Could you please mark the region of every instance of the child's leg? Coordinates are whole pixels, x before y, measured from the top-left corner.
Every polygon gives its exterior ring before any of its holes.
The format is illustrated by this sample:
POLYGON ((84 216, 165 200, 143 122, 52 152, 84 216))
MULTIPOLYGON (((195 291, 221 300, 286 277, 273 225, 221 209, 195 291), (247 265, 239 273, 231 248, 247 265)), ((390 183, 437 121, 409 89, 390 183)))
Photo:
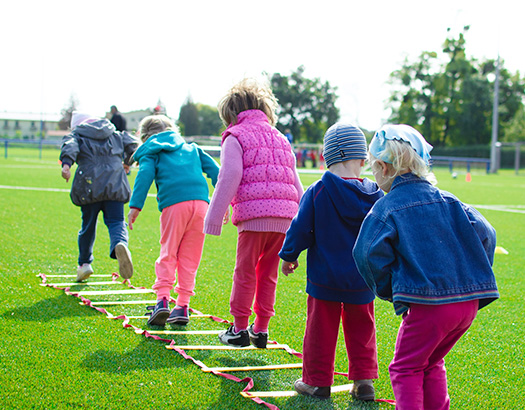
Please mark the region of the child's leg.
POLYGON ((349 363, 349 380, 378 379, 378 366, 376 336, 374 313, 374 302, 368 304, 360 305, 345 303, 343 305, 342 322, 349 363))
POLYGON ((234 317, 234 322, 236 331, 247 329, 248 324, 256 288, 256 276, 255 269, 264 244, 264 232, 259 232, 245 231, 239 233, 237 242, 236 263, 234 270, 232 288, 230 299, 230 312, 234 317))
POLYGON ((397 337, 394 357, 389 367, 390 375, 396 401, 399 407, 405 409, 423 409, 427 410, 447 409, 451 406, 447 390, 446 372, 444 366, 444 357, 452 348, 459 339, 469 328, 476 315, 478 307, 478 300, 473 301, 441 305, 428 305, 412 304, 408 313, 404 315, 397 337))
POLYGON ((333 385, 335 355, 342 307, 340 302, 325 301, 308 296, 307 303, 307 317, 305 333, 303 344, 303 358, 302 381, 311 386, 324 387, 333 385))
POLYGON ((270 319, 275 315, 274 305, 275 305, 276 290, 278 279, 278 272, 280 259, 278 255, 284 241, 285 234, 273 232, 266 232, 264 236, 264 243, 260 257, 256 267, 256 286, 254 306, 254 310, 257 316, 254 325, 254 331, 259 332, 267 332, 270 319))
POLYGON ((181 209, 182 206, 186 208, 189 214, 185 232, 180 243, 178 254, 177 284, 174 291, 178 293, 177 305, 182 306, 189 306, 190 301, 190 297, 194 295, 195 281, 198 268, 201 260, 205 237, 203 232, 204 224, 204 220, 208 207, 208 203, 204 201, 190 201, 182 203, 177 212, 181 213, 186 212, 181 209))
POLYGON ((116 259, 114 247, 119 243, 124 243, 127 247, 128 241, 128 234, 124 214, 124 203, 117 201, 103 201, 101 204, 102 213, 103 211, 104 222, 108 229, 110 240, 110 258, 116 259))
POLYGON ((78 241, 79 253, 78 264, 81 266, 86 263, 93 263, 93 249, 96 233, 97 220, 101 207, 101 202, 90 204, 81 206, 82 220, 82 227, 78 234, 78 241))
POLYGON ((163 209, 160 218, 160 229, 161 233, 160 242, 161 247, 159 256, 155 263, 156 280, 152 288, 156 292, 158 300, 165 298, 169 299, 171 290, 175 282, 175 276, 178 263, 178 253, 180 242, 185 230, 186 224, 186 216, 179 212, 180 204, 176 204, 163 209))

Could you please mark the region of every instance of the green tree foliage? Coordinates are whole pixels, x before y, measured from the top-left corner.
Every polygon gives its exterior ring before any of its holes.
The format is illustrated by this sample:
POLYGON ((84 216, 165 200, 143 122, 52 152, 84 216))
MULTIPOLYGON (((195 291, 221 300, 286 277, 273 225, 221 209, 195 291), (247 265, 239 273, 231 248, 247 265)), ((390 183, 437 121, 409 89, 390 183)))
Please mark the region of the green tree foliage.
POLYGON ((219 116, 218 111, 215 107, 203 104, 197 104, 198 116, 200 124, 201 130, 201 134, 205 136, 215 136, 220 135, 224 127, 222 121, 219 116))
POLYGON ((284 76, 279 73, 274 73, 271 78, 271 87, 279 103, 277 128, 283 133, 288 128, 294 137, 294 141, 304 141, 314 143, 321 142, 327 128, 339 119, 339 110, 335 105, 337 100, 336 87, 332 87, 328 82, 322 82, 319 78, 309 79, 304 76, 304 66, 300 66, 289 76, 284 76))
POLYGON ((192 101, 191 97, 188 97, 183 105, 181 106, 179 114, 179 118, 177 123, 180 129, 181 134, 185 136, 193 136, 201 134, 201 128, 199 120, 199 115, 197 105, 192 101))
POLYGON ((73 111, 77 110, 78 105, 78 101, 75 95, 72 94, 67 104, 61 111, 61 118, 59 121, 58 126, 60 130, 68 130, 70 126, 73 111))
POLYGON ((211 106, 199 103, 195 104, 189 96, 181 107, 177 123, 182 135, 187 136, 195 136, 199 135, 210 136, 215 136, 219 135, 223 129, 223 125, 216 108, 211 106))
MULTIPOLYGON (((400 69, 391 73, 391 82, 393 89, 390 100, 392 112, 389 122, 406 123, 415 126, 435 146, 453 146, 490 143, 492 124, 492 107, 496 62, 492 60, 481 62, 466 57, 465 34, 469 29, 468 25, 457 38, 447 38, 443 46, 441 61, 436 52, 423 52, 416 62, 405 61, 400 69)), ((506 125, 510 123, 523 105, 523 98, 525 94, 524 81, 518 73, 513 75, 500 66, 499 123, 500 137, 506 125)))

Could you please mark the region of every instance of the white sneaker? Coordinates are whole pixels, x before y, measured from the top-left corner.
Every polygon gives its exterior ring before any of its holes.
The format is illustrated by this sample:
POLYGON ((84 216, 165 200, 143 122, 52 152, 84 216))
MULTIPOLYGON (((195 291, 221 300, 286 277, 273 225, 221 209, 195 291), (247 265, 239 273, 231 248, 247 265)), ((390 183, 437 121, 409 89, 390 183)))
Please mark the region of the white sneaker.
POLYGON ((77 268, 77 273, 76 282, 80 282, 89 278, 94 271, 89 263, 85 263, 77 268))
POLYGON ((119 272, 120 276, 124 279, 130 279, 133 274, 133 266, 130 252, 128 248, 125 243, 120 242, 115 247, 115 254, 117 259, 119 263, 119 272))

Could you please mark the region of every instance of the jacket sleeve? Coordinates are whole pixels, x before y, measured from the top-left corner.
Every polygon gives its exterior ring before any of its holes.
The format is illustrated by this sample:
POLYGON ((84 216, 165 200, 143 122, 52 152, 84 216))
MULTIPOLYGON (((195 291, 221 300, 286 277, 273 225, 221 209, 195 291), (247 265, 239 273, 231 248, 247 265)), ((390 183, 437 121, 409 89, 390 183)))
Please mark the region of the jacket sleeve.
POLYGON ((139 170, 135 179, 133 190, 129 206, 135 208, 142 209, 146 200, 149 189, 155 178, 155 157, 146 155, 140 158, 139 170))
POLYGON ((370 213, 366 217, 362 225, 353 250, 353 255, 359 272, 372 292, 382 299, 392 302, 392 266, 396 258, 392 244, 396 234, 394 229, 384 222, 380 220, 370 213))
POLYGON ((122 134, 124 150, 124 162, 126 165, 130 165, 135 161, 132 157, 134 152, 135 152, 139 145, 139 141, 135 138, 127 131, 123 131, 122 134))
POLYGON ((296 261, 302 251, 309 248, 313 245, 315 240, 314 229, 314 223, 315 213, 313 199, 313 189, 308 189, 301 198, 297 215, 294 217, 288 230, 281 250, 279 253, 279 257, 284 260, 290 262, 296 261))
POLYGON ((481 213, 471 206, 463 204, 464 209, 468 217, 484 248, 491 265, 493 265, 494 256, 496 245, 496 231, 492 226, 481 214, 481 213))
POLYGON ((214 188, 216 185, 220 167, 216 161, 207 153, 199 147, 198 148, 199 155, 201 162, 203 172, 206 173, 207 177, 212 180, 211 181, 214 188))
POLYGON ((60 161, 64 164, 72 165, 76 162, 77 156, 79 152, 79 147, 77 138, 75 138, 73 134, 69 134, 63 137, 62 142, 60 157, 60 161))
POLYGON ((239 187, 243 175, 242 148, 240 144, 235 137, 229 137, 224 140, 221 151, 221 165, 217 183, 204 222, 204 233, 219 236, 222 230, 222 224, 224 216, 239 187))

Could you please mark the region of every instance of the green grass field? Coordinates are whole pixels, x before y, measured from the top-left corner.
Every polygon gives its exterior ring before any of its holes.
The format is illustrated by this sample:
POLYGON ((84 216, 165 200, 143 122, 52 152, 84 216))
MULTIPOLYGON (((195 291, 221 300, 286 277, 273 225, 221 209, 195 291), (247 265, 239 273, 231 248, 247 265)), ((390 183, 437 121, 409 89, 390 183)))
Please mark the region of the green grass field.
MULTIPOLYGON (((44 150, 41 160, 37 151, 12 149, 8 159, 0 158, 0 345, 0 400, 2 409, 67 409, 71 408, 114 409, 247 409, 265 408, 238 394, 246 385, 202 372, 196 365, 164 347, 166 343, 142 336, 123 328, 121 320, 110 320, 62 291, 41 286, 37 274, 74 274, 76 270, 77 248, 76 236, 80 225, 80 211, 69 199, 70 184, 61 179, 57 150, 44 150)), ((481 310, 471 329, 447 357, 448 383, 453 409, 512 409, 525 408, 521 394, 525 387, 525 332, 523 322, 525 247, 525 178, 505 170, 494 176, 475 171, 470 182, 466 182, 464 172, 453 180, 447 170, 437 170, 438 186, 455 194, 465 202, 476 205, 497 230, 498 244, 510 253, 495 255, 495 270, 502 298, 481 310)), ((228 224, 220 237, 207 237, 192 308, 230 320, 228 305, 236 244, 236 230, 228 224)), ((301 352, 306 313, 304 253, 296 274, 280 278, 277 295, 276 316, 271 323, 270 338, 301 352)), ((135 268, 133 285, 151 287, 154 280, 154 265, 159 249, 159 214, 154 197, 149 199, 129 237, 135 268)), ((376 384, 377 398, 394 399, 387 372, 400 319, 395 316, 391 305, 378 299, 376 306, 380 377, 376 384)), ((241 366, 258 364, 298 363, 298 359, 282 351, 197 351, 190 354, 210 366, 241 366)), ((356 403, 345 393, 337 393, 326 403, 302 397, 269 398, 264 400, 283 409, 394 409, 389 403, 356 403)), ((300 369, 234 373, 238 378, 253 377, 253 391, 292 390, 293 381, 300 377, 300 369)), ((95 248, 94 273, 112 273, 118 265, 108 257, 108 234, 101 220, 95 248)), ((177 344, 219 344, 215 336, 174 336, 177 344)), ((207 319, 192 319, 187 329, 222 329, 227 327, 207 319)), ((145 311, 143 306, 107 307, 112 314, 142 315, 145 311)), ((347 360, 342 335, 338 345, 336 371, 347 372, 347 360)), ((305 187, 319 178, 319 174, 301 174, 305 187)), ((131 320, 135 326, 146 328, 145 319, 131 320)), ((342 376, 336 376, 335 384, 349 383, 342 376)), ((85 290, 100 289, 84 286, 85 290)))

